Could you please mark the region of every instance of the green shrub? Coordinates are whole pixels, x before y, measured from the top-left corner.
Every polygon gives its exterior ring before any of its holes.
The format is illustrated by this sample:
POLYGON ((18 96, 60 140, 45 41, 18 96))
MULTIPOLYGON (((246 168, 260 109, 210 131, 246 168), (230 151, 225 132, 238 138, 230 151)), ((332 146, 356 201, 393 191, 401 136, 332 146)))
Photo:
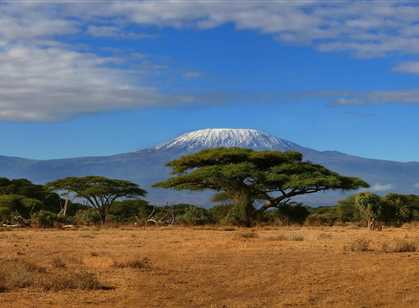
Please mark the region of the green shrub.
POLYGON ((210 224, 214 222, 214 220, 211 216, 210 212, 207 209, 194 206, 190 206, 185 210, 184 214, 177 218, 177 221, 180 223, 190 225, 199 225, 210 224))
POLYGON ((147 201, 143 200, 125 200, 123 201, 114 202, 110 208, 108 213, 111 221, 118 222, 136 222, 137 220, 141 220, 145 222, 146 218, 149 216, 153 209, 153 206, 149 205, 147 201))
POLYGON ((211 215, 213 218, 215 223, 222 224, 224 224, 227 220, 229 213, 233 207, 233 205, 216 205, 209 209, 210 216, 211 215))
POLYGON ((54 213, 47 211, 42 210, 32 215, 34 216, 31 217, 31 222, 37 226, 41 228, 48 228, 53 227, 55 223, 57 220, 57 215, 54 213))
POLYGON ((307 208, 301 204, 295 204, 291 205, 287 205, 281 206, 279 208, 264 212, 264 221, 269 223, 273 223, 282 225, 299 224, 303 224, 310 213, 307 208))
POLYGON ((75 224, 84 225, 93 225, 100 224, 101 222, 101 218, 98 212, 94 209, 90 208, 91 209, 80 210, 75 214, 74 220, 75 224))
POLYGON ((318 208, 314 208, 312 209, 312 213, 308 216, 305 222, 306 224, 311 225, 327 225, 332 226, 338 219, 338 217, 336 213, 336 208, 334 207, 320 207, 318 208))

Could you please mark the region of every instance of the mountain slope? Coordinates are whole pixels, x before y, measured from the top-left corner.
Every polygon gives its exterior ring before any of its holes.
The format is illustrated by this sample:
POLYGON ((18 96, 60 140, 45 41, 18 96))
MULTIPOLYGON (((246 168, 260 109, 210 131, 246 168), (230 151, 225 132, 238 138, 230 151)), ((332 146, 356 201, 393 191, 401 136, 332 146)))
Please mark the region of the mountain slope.
MULTIPOLYGON (((24 177, 38 183, 42 183, 66 176, 101 175, 111 177, 127 179, 136 182, 149 190, 148 198, 152 201, 160 204, 168 202, 191 202, 201 204, 208 204, 208 193, 173 192, 169 190, 151 189, 152 184, 167 177, 171 171, 164 165, 169 161, 183 155, 204 149, 222 146, 229 147, 244 147, 259 150, 277 150, 281 151, 292 150, 302 152, 306 160, 317 162, 345 175, 358 176, 364 179, 371 184, 373 190, 380 192, 395 191, 405 193, 419 193, 419 163, 413 162, 407 163, 368 159, 332 151, 316 151, 256 130, 248 129, 206 129, 185 134, 166 143, 153 148, 130 153, 109 156, 51 160, 29 160, 20 158, 0 156, 0 175, 12 178, 24 177)), ((315 194, 304 200, 312 204, 331 204, 343 196, 340 192, 315 194)))

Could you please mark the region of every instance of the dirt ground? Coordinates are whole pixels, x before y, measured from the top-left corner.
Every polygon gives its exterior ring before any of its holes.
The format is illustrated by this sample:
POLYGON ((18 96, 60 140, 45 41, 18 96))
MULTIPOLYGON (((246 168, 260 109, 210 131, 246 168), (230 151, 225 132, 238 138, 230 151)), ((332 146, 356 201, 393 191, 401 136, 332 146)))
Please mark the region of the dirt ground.
POLYGON ((230 228, 193 228, 165 227, 148 229, 129 227, 101 229, 85 228, 74 230, 17 230, 0 232, 0 261, 21 259, 46 268, 57 266, 84 270, 97 274, 98 280, 111 288, 104 290, 87 290, 67 289, 59 291, 47 290, 31 287, 11 289, 0 293, 0 307, 241 307, 419 307, 419 252, 385 252, 382 244, 403 241, 419 244, 419 228, 386 229, 381 232, 370 232, 361 228, 349 227, 289 227, 244 229, 230 228), (361 238, 363 245, 356 245, 361 238))

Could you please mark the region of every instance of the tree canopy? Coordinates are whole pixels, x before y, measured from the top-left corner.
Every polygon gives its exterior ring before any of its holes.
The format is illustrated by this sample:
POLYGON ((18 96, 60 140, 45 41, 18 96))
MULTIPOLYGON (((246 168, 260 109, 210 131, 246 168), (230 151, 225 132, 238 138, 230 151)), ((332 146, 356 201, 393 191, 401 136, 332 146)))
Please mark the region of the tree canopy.
POLYGON ((57 205, 60 199, 58 195, 47 190, 44 186, 35 184, 26 179, 14 179, 0 178, 0 211, 2 220, 14 220, 15 217, 20 217, 26 219, 30 218, 33 213, 40 210, 47 210, 53 212, 57 210, 57 205))
POLYGON ((155 184, 154 187, 171 188, 177 190, 202 190, 209 189, 224 193, 242 209, 242 213, 246 218, 244 223, 249 224, 249 216, 255 211, 254 202, 258 200, 263 202, 260 211, 286 204, 296 196, 330 190, 350 190, 369 186, 366 182, 358 178, 342 176, 320 165, 304 161, 301 153, 295 152, 261 151, 239 148, 217 148, 202 151, 194 154, 184 156, 168 163, 168 166, 172 168, 172 177, 164 181, 155 184))
POLYGON ((109 209, 113 202, 119 199, 125 199, 136 198, 145 196, 146 191, 142 189, 136 184, 129 181, 109 178, 98 176, 87 176, 85 177, 69 177, 48 183, 47 185, 51 190, 69 193, 73 193, 76 198, 83 199, 92 207, 96 209, 101 217, 102 223, 106 223, 106 217, 109 209))

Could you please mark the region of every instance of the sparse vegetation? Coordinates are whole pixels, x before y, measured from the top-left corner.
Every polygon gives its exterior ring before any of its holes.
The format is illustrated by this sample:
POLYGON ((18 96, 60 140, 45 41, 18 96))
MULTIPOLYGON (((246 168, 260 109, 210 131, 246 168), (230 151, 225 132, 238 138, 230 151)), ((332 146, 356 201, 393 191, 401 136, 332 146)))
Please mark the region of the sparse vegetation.
POLYGON ((366 239, 356 239, 349 245, 349 249, 354 252, 365 252, 370 250, 370 241, 366 239))
POLYGON ((290 232, 292 233, 282 234, 276 235, 268 237, 267 240, 272 241, 304 241, 304 235, 299 233, 294 232, 290 232))
POLYGON ((384 252, 389 253, 397 253, 412 252, 416 252, 417 250, 417 245, 414 241, 406 239, 394 239, 394 240, 383 243, 382 248, 384 252))
POLYGON ((312 293, 321 294, 325 290, 343 290, 362 287, 363 291, 354 297, 352 292, 331 292, 317 298, 317 307, 336 307, 336 303, 344 303, 349 307, 372 306, 406 307, 419 305, 419 296, 412 286, 417 282, 416 263, 418 252, 412 248, 419 237, 419 228, 402 229, 398 228, 388 229, 384 232, 367 232, 366 228, 350 227, 266 226, 249 229, 218 226, 196 228, 177 226, 171 228, 163 227, 137 228, 101 228, 99 234, 95 227, 85 227, 71 231, 57 230, 45 232, 39 229, 11 230, 0 241, 0 305, 22 307, 28 302, 37 308, 49 303, 62 307, 95 306, 106 307, 117 306, 132 307, 145 306, 175 307, 239 306, 243 303, 256 307, 296 306, 313 307, 312 293), (409 299, 408 303, 393 295, 388 291, 401 292, 409 299), (261 291, 270 300, 261 302, 261 291), (277 296, 279 290, 288 296, 277 296))
POLYGON ((146 257, 145 258, 141 258, 131 259, 123 261, 114 261, 113 266, 119 268, 129 268, 143 270, 150 270, 152 264, 150 259, 146 257))
POLYGON ((254 239, 259 237, 257 233, 253 232, 240 232, 236 234, 236 238, 241 239, 254 239))
POLYGON ((0 261, 0 288, 3 292, 23 288, 30 288, 41 289, 47 291, 58 291, 71 289, 88 290, 96 290, 109 288, 99 282, 94 273, 90 273, 84 270, 66 270, 62 263, 55 263, 57 259, 54 259, 53 264, 55 269, 51 271, 45 268, 21 259, 7 259, 0 261))

